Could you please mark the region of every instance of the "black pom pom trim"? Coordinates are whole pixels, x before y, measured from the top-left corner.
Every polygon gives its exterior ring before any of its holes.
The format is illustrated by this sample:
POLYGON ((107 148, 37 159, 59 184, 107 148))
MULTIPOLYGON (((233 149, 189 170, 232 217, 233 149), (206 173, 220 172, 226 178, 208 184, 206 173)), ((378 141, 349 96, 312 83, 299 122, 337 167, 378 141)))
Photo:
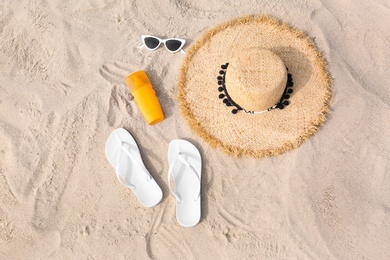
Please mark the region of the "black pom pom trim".
MULTIPOLYGON (((222 76, 217 76, 219 88, 218 86, 218 91, 224 93, 219 94, 219 99, 223 99, 223 103, 227 106, 233 106, 236 108, 231 111, 234 115, 235 114, 240 110, 242 110, 247 113, 254 114, 258 113, 255 111, 249 111, 245 110, 232 100, 227 91, 225 84, 226 70, 228 67, 229 63, 224 64, 226 65, 221 65, 222 70, 218 71, 222 76)), ((283 109, 290 104, 289 98, 290 100, 290 94, 294 92, 293 91, 292 86, 293 88, 294 82, 293 84, 292 74, 288 73, 287 76, 287 82, 282 96, 276 105, 273 106, 267 109, 268 111, 272 110, 276 108, 281 109, 283 109)), ((286 66, 286 70, 288 71, 288 69, 286 66)))
POLYGON ((222 99, 223 99, 223 103, 227 106, 233 106, 236 108, 232 110, 233 115, 234 114, 236 114, 239 110, 243 110, 241 107, 232 100, 227 91, 226 88, 225 84, 226 70, 228 67, 229 63, 228 63, 221 65, 222 70, 219 71, 219 74, 223 75, 217 77, 219 88, 218 86, 218 91, 224 93, 219 94, 219 98, 222 99))
MULTIPOLYGON (((292 74, 290 73, 288 73, 288 77, 285 89, 283 93, 282 97, 279 101, 275 107, 275 108, 282 109, 283 109, 290 104, 290 101, 287 99, 290 99, 290 94, 293 93, 293 89, 292 88, 294 84, 293 83, 292 74)), ((288 68, 286 66, 286 68, 288 72, 288 68)), ((272 107, 271 109, 268 110, 272 110, 272 107)))

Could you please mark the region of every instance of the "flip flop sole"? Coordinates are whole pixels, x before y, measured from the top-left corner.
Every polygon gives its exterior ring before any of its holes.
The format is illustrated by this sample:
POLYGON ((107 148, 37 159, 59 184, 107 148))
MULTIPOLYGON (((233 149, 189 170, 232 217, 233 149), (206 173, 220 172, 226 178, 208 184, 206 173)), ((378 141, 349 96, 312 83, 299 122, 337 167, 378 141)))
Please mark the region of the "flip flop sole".
POLYGON ((123 179, 125 184, 133 184, 137 189, 131 189, 141 204, 146 207, 152 207, 158 204, 162 198, 162 192, 160 188, 153 178, 149 180, 146 172, 147 170, 143 163, 139 149, 134 139, 128 131, 122 128, 118 128, 111 133, 108 138, 106 143, 105 150, 106 156, 113 168, 119 167, 119 174, 123 179), (120 151, 123 149, 127 149, 133 158, 131 158, 126 152, 120 151), (137 159, 137 162, 132 161, 137 159))
POLYGON ((176 218, 179 224, 185 227, 191 227, 199 223, 201 216, 201 195, 197 199, 197 194, 199 191, 199 180, 201 180, 201 173, 202 167, 201 156, 197 148, 191 143, 185 140, 177 139, 170 142, 168 150, 168 159, 169 165, 173 164, 179 153, 183 156, 186 161, 192 166, 200 178, 195 176, 191 169, 187 166, 180 162, 175 165, 173 169, 172 176, 174 180, 176 188, 176 192, 180 197, 182 201, 180 202, 176 199, 176 218))

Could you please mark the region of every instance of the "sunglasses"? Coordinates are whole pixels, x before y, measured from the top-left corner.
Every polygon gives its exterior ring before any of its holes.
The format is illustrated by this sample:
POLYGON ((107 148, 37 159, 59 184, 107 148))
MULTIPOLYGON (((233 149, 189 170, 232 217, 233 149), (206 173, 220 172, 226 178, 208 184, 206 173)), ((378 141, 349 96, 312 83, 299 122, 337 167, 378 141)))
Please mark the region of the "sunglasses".
POLYGON ((177 53, 175 52, 181 51, 183 55, 185 52, 182 48, 184 45, 186 41, 183 39, 173 38, 165 39, 161 39, 157 37, 149 35, 141 35, 143 44, 139 48, 145 47, 150 50, 154 50, 158 48, 159 47, 161 43, 163 43, 168 51, 172 53, 177 53))

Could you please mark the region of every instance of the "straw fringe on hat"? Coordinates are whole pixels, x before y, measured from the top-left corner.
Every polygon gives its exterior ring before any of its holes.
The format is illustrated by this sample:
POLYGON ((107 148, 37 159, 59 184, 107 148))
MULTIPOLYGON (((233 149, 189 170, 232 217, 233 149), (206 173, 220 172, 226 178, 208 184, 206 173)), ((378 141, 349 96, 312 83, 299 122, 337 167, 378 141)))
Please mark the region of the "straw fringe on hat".
POLYGON ((277 155, 298 147, 310 136, 314 135, 325 120, 329 110, 330 101, 332 97, 331 84, 331 78, 326 61, 310 39, 302 32, 288 25, 268 16, 257 16, 253 15, 231 20, 205 32, 203 36, 191 46, 181 67, 178 85, 178 97, 181 113, 191 128, 212 147, 221 149, 226 153, 235 157, 243 155, 258 158, 277 155), (275 109, 262 114, 231 113, 229 108, 224 105, 218 97, 218 87, 216 78, 220 69, 220 65, 229 62, 248 48, 257 47, 271 50, 279 55, 291 73, 294 81, 294 92, 290 98, 291 104, 284 109, 275 109))

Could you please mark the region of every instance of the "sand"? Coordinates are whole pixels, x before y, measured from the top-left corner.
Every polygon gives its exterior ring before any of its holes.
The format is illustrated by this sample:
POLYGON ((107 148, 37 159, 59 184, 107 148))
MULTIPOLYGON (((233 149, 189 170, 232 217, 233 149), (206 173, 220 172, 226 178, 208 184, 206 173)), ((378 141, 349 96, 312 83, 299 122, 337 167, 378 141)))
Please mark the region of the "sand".
POLYGON ((368 1, 290 1, 274 0, 257 3, 253 1, 176 1, 131 1, 99 0, 77 1, 1 0, 0 8, 0 259, 172 259, 390 259, 390 93, 389 89, 390 77, 390 5, 386 0, 368 1), (334 82, 334 94, 328 119, 318 133, 297 149, 276 157, 261 159, 242 158, 235 159, 211 148, 191 131, 179 112, 176 87, 179 69, 185 55, 168 53, 164 48, 153 51, 138 48, 141 34, 186 38, 187 48, 207 29, 232 18, 249 14, 268 14, 285 21, 310 35, 328 61, 334 82), (198 146, 203 158, 202 187, 202 220, 197 226, 188 229, 179 226, 175 218, 175 201, 167 186, 167 150, 169 141, 182 137, 198 146), (145 164, 163 191, 163 200, 154 208, 143 208, 130 190, 120 184, 104 153, 105 142, 112 129, 125 127, 138 142, 145 164), (147 126, 123 81, 127 74, 140 69, 146 70, 156 90, 166 116, 165 120, 153 126, 147 126))

